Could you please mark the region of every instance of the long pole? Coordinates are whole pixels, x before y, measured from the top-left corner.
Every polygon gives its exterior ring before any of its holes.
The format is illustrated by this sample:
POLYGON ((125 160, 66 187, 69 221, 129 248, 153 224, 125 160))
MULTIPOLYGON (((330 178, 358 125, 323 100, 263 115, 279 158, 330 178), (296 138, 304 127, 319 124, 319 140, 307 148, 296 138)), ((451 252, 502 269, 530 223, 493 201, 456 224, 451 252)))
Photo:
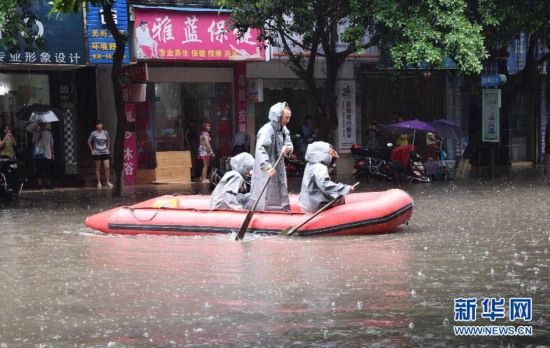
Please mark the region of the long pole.
MULTIPOLYGON (((235 240, 242 240, 247 229, 250 223, 252 217, 259 201, 268 185, 271 179, 271 176, 269 176, 261 191, 254 204, 249 211, 241 227, 236 236, 235 240)), ((276 168, 284 154, 281 150, 281 153, 278 158, 273 168, 276 168)))

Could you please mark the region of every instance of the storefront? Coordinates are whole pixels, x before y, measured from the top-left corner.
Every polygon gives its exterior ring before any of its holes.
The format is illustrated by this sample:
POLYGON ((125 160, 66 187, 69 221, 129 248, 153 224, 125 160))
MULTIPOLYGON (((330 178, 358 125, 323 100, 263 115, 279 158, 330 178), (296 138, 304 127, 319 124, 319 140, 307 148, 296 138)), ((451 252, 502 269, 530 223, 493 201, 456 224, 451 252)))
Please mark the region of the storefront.
POLYGON ((217 159, 230 155, 233 135, 238 131, 247 132, 248 121, 246 114, 246 62, 264 60, 261 46, 256 40, 256 31, 250 31, 241 37, 228 29, 230 12, 208 9, 170 8, 140 6, 136 5, 132 8, 135 18, 132 43, 138 62, 147 62, 147 81, 139 81, 146 84, 146 95, 144 101, 134 102, 130 108, 135 110, 136 151, 137 161, 136 182, 141 183, 156 181, 189 181, 198 168, 196 150, 202 125, 205 120, 210 121, 213 147, 217 159))
POLYGON ((10 124, 18 144, 16 151, 18 160, 23 164, 23 175, 32 180, 34 176, 33 162, 30 156, 32 133, 25 129, 25 121, 16 117, 16 113, 22 108, 36 103, 50 105, 60 110, 59 121, 53 122, 49 125, 53 135, 56 161, 53 176, 60 181, 62 175, 77 174, 77 154, 75 150, 77 142, 76 126, 77 116, 77 87, 74 82, 79 69, 85 66, 84 44, 82 35, 74 35, 75 32, 83 32, 83 13, 53 16, 49 16, 50 6, 46 0, 33 2, 33 11, 37 14, 38 20, 34 28, 39 36, 43 37, 46 43, 46 49, 27 52, 22 48, 16 52, 0 49, 0 122, 10 124))

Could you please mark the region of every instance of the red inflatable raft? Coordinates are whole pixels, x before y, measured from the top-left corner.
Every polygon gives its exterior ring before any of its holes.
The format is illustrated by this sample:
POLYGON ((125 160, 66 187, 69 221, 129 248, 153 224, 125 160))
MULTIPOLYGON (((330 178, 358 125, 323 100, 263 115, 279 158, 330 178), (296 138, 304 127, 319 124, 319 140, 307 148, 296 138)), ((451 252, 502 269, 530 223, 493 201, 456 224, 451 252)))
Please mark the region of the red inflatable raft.
MULTIPOLYGON (((228 234, 239 231, 248 211, 209 210, 210 196, 173 196, 167 195, 148 200, 131 206, 120 207, 91 216, 86 219, 86 226, 105 233, 135 235, 139 234, 180 235, 190 236, 212 234, 228 234)), ((368 234, 387 233, 409 220, 412 214, 413 200, 406 192, 398 189, 386 191, 348 194, 345 198, 346 204, 325 210, 306 224, 298 231, 297 235, 306 236, 368 234)), ((285 228, 297 226, 308 218, 311 214, 304 214, 299 208, 296 195, 290 195, 291 212, 255 212, 246 232, 250 233, 277 235, 285 228)))

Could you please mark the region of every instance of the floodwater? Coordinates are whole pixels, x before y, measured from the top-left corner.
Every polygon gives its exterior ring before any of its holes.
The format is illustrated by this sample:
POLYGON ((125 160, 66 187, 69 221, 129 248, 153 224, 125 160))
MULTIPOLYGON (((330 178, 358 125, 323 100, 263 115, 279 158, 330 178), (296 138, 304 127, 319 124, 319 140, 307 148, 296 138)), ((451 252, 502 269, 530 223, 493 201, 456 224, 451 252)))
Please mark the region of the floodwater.
MULTIPOLYGON (((550 184, 543 177, 535 176, 528 179, 506 177, 490 182, 479 179, 400 186, 415 199, 415 210, 408 226, 403 225, 392 234, 345 237, 289 238, 246 236, 243 242, 234 242, 234 236, 190 237, 138 236, 111 236, 92 231, 83 225, 86 216, 120 205, 135 203, 161 194, 176 193, 208 193, 202 184, 126 188, 123 198, 112 198, 108 190, 86 189, 25 192, 17 204, 4 205, 0 210, 0 347, 228 347, 550 347, 550 217, 550 184), (458 325, 532 327, 532 336, 457 336, 453 329, 458 325), (510 298, 526 298, 532 301, 532 317, 508 320, 510 298), (456 320, 455 299, 473 299, 477 302, 476 319, 468 322, 456 320), (498 317, 493 321, 482 317, 484 298, 505 299, 505 318, 498 317)), ((359 190, 375 191, 390 188, 392 184, 364 183, 359 190)), ((299 188, 299 180, 292 180, 291 190, 299 188)))

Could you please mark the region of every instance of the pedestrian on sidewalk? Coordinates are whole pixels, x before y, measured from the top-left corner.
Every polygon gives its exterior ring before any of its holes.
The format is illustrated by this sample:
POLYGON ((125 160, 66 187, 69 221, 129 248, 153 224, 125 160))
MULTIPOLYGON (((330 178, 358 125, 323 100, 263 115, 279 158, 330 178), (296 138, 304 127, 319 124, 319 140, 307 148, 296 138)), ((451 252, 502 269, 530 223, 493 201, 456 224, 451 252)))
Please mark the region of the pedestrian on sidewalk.
POLYGON ((106 185, 110 188, 114 187, 110 182, 110 144, 110 140, 108 131, 103 129, 103 124, 101 120, 96 121, 96 129, 90 135, 88 139, 88 146, 95 161, 95 170, 97 182, 97 189, 102 187, 100 176, 101 163, 103 163, 106 180, 106 185))
POLYGON ((203 163, 202 173, 200 179, 201 183, 209 183, 208 176, 208 170, 210 163, 211 159, 215 156, 211 146, 212 142, 210 133, 211 129, 211 124, 209 119, 205 119, 202 124, 202 129, 199 141, 198 156, 203 163))
POLYGON ((46 180, 46 189, 52 189, 51 180, 51 175, 53 164, 55 160, 54 147, 54 142, 52 134, 47 128, 47 123, 39 123, 40 131, 34 134, 32 140, 34 148, 34 152, 33 156, 36 165, 37 189, 42 189, 43 180, 46 180))

